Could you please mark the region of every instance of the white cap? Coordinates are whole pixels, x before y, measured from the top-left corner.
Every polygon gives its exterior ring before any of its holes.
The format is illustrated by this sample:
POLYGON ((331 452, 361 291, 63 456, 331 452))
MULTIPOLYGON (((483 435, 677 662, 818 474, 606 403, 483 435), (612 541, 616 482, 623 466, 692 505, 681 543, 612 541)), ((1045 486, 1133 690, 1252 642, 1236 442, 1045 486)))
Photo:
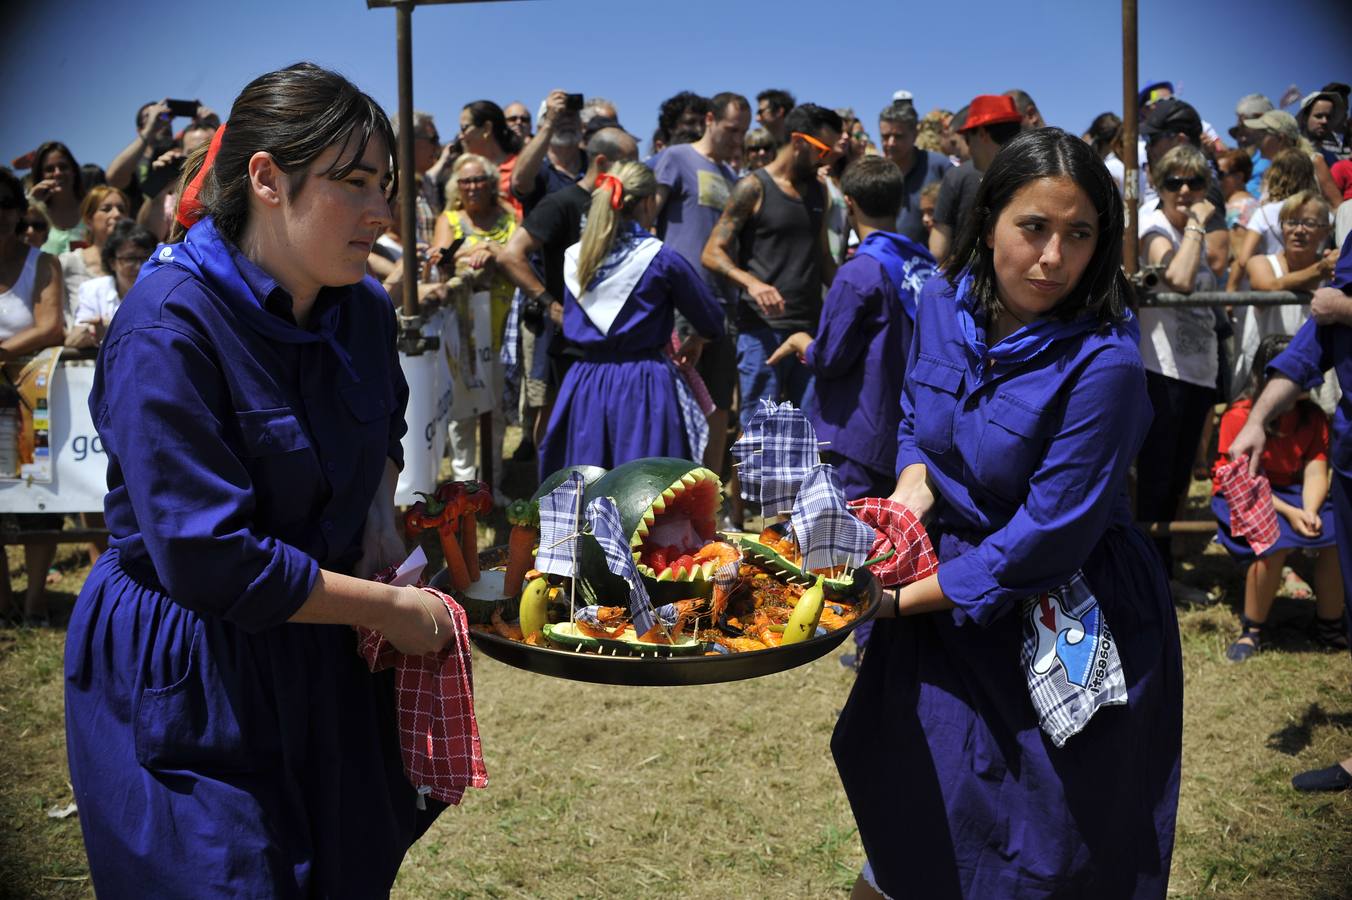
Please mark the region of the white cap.
POLYGON ((913 95, 909 90, 901 89, 894 92, 892 96, 892 101, 913 101, 913 95))

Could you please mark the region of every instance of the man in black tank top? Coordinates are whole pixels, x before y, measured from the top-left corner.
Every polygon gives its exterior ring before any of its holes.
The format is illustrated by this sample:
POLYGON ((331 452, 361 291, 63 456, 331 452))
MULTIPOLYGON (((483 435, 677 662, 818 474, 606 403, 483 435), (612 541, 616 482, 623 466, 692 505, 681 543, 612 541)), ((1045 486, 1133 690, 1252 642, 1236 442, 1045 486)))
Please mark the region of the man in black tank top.
POLYGON ((796 358, 788 358, 771 367, 765 361, 789 334, 802 330, 815 335, 825 285, 829 285, 836 267, 830 256, 825 231, 826 191, 816 174, 819 165, 839 139, 843 125, 837 113, 809 103, 794 108, 786 118, 787 139, 771 163, 738 181, 705 247, 702 259, 704 265, 739 287, 737 352, 743 426, 762 398, 791 401, 802 408, 811 389, 811 376, 796 358))

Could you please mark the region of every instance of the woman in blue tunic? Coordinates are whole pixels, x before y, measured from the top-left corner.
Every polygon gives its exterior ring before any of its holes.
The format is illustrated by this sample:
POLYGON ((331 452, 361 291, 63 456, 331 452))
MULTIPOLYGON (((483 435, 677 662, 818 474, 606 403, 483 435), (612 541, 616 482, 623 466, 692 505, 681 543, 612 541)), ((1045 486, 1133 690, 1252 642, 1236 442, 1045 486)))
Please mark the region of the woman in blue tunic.
POLYGON ((692 363, 705 341, 723 337, 723 312, 699 273, 680 255, 649 234, 656 216, 657 181, 651 170, 639 163, 626 161, 598 178, 580 242, 565 251, 564 336, 582 352, 582 359, 571 366, 561 386, 540 451, 541 478, 567 465, 587 464, 610 468, 637 458, 663 456, 700 460, 708 427, 696 401, 663 350, 670 342, 676 308, 689 320, 695 332, 680 351, 692 363))
POLYGON ((244 89, 213 144, 189 161, 187 172, 202 175, 199 216, 181 243, 162 246, 118 311, 101 351, 89 407, 110 462, 105 510, 111 539, 75 603, 66 644, 66 717, 69 764, 95 890, 105 896, 375 896, 387 893, 409 844, 431 823, 440 805, 422 811, 403 773, 394 718, 393 669, 373 676, 358 655, 353 624, 376 628, 407 653, 438 651, 452 636, 450 617, 412 588, 396 588, 355 577, 399 559, 403 549, 395 527, 393 503, 407 393, 395 350, 396 325, 388 297, 363 269, 371 244, 389 223, 392 128, 378 105, 343 78, 307 63, 259 77, 244 89))
MULTIPOLYGON (((922 292, 903 394, 895 498, 926 521, 940 561, 936 574, 898 590, 876 628, 831 745, 869 859, 855 896, 973 897, 1164 897, 1167 887, 1179 782, 1183 688, 1177 625, 1161 560, 1132 522, 1126 494, 1127 473, 1151 418, 1127 284, 1120 272, 1123 211, 1110 175, 1086 144, 1056 128, 1022 134, 1002 149, 986 174, 947 277, 931 279, 922 292), (1072 583, 1078 572, 1094 596, 1120 656, 1124 695, 1057 745, 1041 728, 1021 656, 1029 608, 1047 610, 1047 593, 1072 583)), ((1051 636, 1059 654, 1074 637, 1057 618, 1051 636)))

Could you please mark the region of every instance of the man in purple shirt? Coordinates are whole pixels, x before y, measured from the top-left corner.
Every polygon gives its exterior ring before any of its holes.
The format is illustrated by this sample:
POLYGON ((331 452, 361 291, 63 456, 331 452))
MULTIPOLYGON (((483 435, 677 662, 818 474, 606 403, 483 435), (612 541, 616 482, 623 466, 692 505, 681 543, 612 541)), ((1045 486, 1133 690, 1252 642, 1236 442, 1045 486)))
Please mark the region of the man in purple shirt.
MULTIPOLYGON (((736 294, 728 294, 719 277, 702 266, 701 253, 738 178, 730 163, 740 155, 751 116, 749 100, 740 94, 725 92, 714 96, 711 110, 706 115, 703 135, 695 142, 668 147, 658 158, 654 169, 658 182, 658 205, 657 236, 700 271, 713 294, 727 304, 736 294)), ((696 366, 713 399, 715 410, 709 417, 709 438, 704 457, 704 464, 719 472, 726 448, 727 423, 737 377, 735 337, 725 335, 705 345, 696 366)), ((678 331, 690 330, 683 317, 677 316, 678 331)))
POLYGON ((815 376, 815 393, 806 411, 820 439, 830 444, 822 458, 836 467, 846 499, 890 496, 894 485, 901 390, 914 327, 915 302, 920 289, 936 270, 933 258, 919 243, 893 231, 906 188, 904 176, 896 164, 885 158, 865 157, 847 168, 841 181, 851 225, 862 240, 855 255, 839 269, 823 305, 816 338, 803 330, 790 335, 768 360, 770 366, 795 353, 815 376))

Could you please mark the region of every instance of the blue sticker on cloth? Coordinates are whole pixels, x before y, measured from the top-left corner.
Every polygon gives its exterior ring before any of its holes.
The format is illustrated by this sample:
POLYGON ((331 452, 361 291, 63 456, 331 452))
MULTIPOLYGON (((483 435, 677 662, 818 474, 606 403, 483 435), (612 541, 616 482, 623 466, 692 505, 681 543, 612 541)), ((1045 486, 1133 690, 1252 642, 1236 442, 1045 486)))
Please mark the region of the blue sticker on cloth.
POLYGON ((1077 573, 1064 586, 1024 601, 1021 659, 1030 694, 1041 728, 1058 748, 1085 727, 1099 707, 1127 704, 1127 688, 1117 647, 1097 601, 1081 573, 1077 573))

